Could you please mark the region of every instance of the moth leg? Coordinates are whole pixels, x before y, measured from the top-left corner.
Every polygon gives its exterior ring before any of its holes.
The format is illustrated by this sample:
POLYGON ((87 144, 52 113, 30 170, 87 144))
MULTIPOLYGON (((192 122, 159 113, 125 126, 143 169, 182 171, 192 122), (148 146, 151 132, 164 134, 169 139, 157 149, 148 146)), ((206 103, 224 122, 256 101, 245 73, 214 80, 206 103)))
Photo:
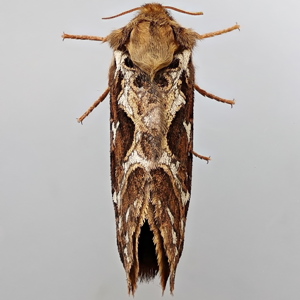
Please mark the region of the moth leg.
POLYGON ((63 34, 62 36, 63 40, 66 39, 75 39, 86 40, 99 41, 106 42, 108 40, 107 37, 90 36, 86 35, 72 35, 64 33, 63 34))
POLYGON ((191 150, 191 153, 194 155, 199 158, 207 161, 207 164, 211 159, 211 157, 204 156, 199 154, 193 150, 191 150))
POLYGON ((239 30, 240 29, 240 25, 237 24, 233 26, 226 29, 221 30, 209 33, 203 34, 202 35, 197 33, 197 34, 196 38, 199 39, 203 39, 212 37, 226 33, 230 32, 237 29, 239 30))
POLYGON ((80 123, 82 123, 83 120, 98 106, 107 96, 110 90, 109 86, 105 91, 92 105, 81 117, 76 120, 80 123))
POLYGON ((199 87, 196 83, 194 86, 195 90, 205 97, 207 97, 214 100, 224 103, 232 105, 230 106, 232 107, 235 103, 235 101, 233 100, 228 100, 217 96, 207 92, 199 87))

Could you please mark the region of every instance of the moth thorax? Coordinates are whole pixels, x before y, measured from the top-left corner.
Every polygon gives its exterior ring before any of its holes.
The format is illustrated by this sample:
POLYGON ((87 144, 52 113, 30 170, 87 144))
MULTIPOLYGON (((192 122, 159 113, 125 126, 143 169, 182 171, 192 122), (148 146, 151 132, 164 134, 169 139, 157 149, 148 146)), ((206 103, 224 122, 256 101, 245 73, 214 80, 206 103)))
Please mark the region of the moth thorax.
POLYGON ((175 39, 173 31, 170 25, 157 26, 154 22, 145 21, 138 24, 131 32, 130 40, 127 45, 127 48, 130 54, 132 60, 141 70, 150 75, 151 79, 153 79, 157 71, 169 65, 173 60, 174 54, 179 46, 175 39))

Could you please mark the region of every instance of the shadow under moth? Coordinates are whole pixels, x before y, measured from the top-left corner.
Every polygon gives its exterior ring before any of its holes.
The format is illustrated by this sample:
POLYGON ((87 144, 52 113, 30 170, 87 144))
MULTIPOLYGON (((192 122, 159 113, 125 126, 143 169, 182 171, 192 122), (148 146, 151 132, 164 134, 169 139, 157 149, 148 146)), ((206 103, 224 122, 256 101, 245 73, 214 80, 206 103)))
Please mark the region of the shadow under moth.
POLYGON ((192 15, 201 15, 200 11, 193 13, 155 3, 149 3, 106 19, 114 18, 138 10, 138 15, 125 26, 111 32, 107 37, 62 34, 64 39, 78 39, 108 42, 113 50, 113 58, 109 72, 108 88, 78 121, 81 122, 90 114, 92 110, 110 94, 110 127, 112 199, 115 211, 116 231, 118 250, 126 273, 129 293, 135 294, 138 280, 149 281, 159 273, 163 292, 169 279, 171 294, 174 289, 176 269, 183 249, 186 220, 191 192, 192 164, 193 155, 207 161, 211 158, 197 154, 193 149, 193 120, 194 90, 209 98, 233 105, 234 101, 221 98, 205 91, 195 84, 194 67, 192 61, 192 52, 197 41, 239 29, 239 24, 226 29, 201 35, 191 29, 184 28, 173 19, 167 9, 192 15))

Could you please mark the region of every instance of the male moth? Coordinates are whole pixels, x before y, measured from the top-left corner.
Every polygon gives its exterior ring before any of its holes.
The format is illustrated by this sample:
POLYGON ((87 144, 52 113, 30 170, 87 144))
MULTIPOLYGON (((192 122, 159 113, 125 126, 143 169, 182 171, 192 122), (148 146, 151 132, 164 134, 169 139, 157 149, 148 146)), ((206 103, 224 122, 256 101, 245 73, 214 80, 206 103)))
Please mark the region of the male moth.
POLYGON ((193 13, 155 3, 150 3, 109 18, 120 16, 138 10, 138 15, 125 26, 104 37, 63 34, 63 38, 90 40, 108 42, 113 50, 113 59, 110 67, 108 87, 96 102, 77 120, 81 122, 110 93, 111 167, 112 195, 115 212, 118 251, 126 273, 129 293, 135 294, 138 279, 147 281, 153 278, 159 273, 163 292, 169 277, 171 294, 174 288, 176 270, 183 248, 186 219, 191 191, 192 165, 193 155, 208 160, 210 158, 197 154, 193 149, 193 116, 194 90, 212 99, 233 105, 234 101, 221 98, 207 92, 194 83, 194 67, 192 61, 192 52, 197 40, 215 36, 238 29, 238 24, 227 29, 202 35, 181 26, 172 18, 167 9, 193 15, 202 15, 200 12, 193 13))

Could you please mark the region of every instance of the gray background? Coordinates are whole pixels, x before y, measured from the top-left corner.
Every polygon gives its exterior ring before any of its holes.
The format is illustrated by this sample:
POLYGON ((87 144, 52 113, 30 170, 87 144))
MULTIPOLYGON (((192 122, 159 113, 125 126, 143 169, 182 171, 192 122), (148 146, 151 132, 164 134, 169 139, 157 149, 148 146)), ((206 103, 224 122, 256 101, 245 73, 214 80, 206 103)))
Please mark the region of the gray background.
MULTIPOLYGON (((112 20, 102 21, 100 17, 109 16, 140 5, 142 1, 59 0, 35 1, 1 1, 0 6, 0 83, 0 139, 0 300, 65 300, 128 299, 125 274, 117 253, 113 207, 111 202, 109 168, 109 110, 108 99, 85 120, 83 127, 75 121, 107 87, 107 74, 112 55, 108 45, 89 41, 61 41, 61 32, 106 36, 111 30, 125 25, 135 14, 128 15, 112 20)), ((213 159, 208 165, 198 159, 194 159, 193 190, 186 231, 185 249, 178 267, 174 298, 166 290, 164 299, 269 300, 300 299, 300 258, 299 135, 300 121, 299 76, 300 31, 299 1, 242 0, 190 1, 163 1, 161 3, 192 11, 204 11, 204 16, 194 17, 172 12, 178 22, 201 33, 222 29, 239 23, 242 30, 199 42, 194 54, 198 83, 205 89, 220 96, 237 99, 235 108, 197 96, 195 107, 195 151, 205 155, 211 155, 213 159)), ((139 285, 135 299, 161 299, 159 280, 152 283, 139 285)))

